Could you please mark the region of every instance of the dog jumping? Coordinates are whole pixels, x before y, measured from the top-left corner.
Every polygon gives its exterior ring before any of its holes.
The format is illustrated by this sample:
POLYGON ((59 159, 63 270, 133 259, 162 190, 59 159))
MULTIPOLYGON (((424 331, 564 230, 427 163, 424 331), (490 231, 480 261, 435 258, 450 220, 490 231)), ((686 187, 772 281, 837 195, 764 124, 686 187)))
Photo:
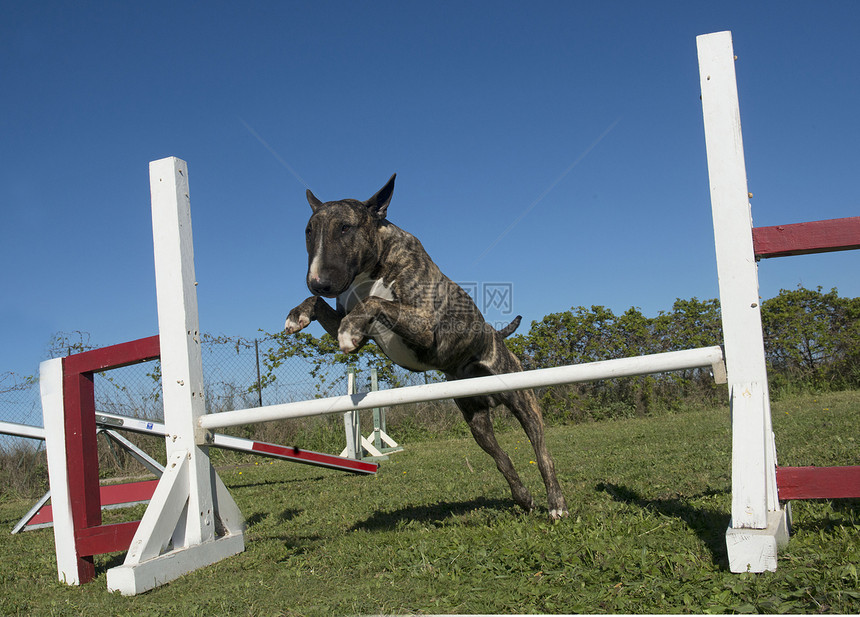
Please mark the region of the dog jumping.
MULTIPOLYGON (((522 371, 520 362, 502 340, 518 328, 520 316, 502 330, 493 329, 467 293, 438 269, 417 238, 385 219, 394 188, 396 173, 376 194, 366 201, 351 199, 322 202, 308 189, 306 197, 313 211, 305 231, 308 256, 307 285, 312 295, 289 312, 284 328, 288 334, 297 333, 316 319, 346 353, 356 351, 372 339, 393 362, 411 371, 439 370, 452 380, 522 371), (332 308, 323 298, 336 299, 336 308, 332 308)), ((478 445, 491 456, 510 486, 513 500, 528 512, 536 506, 528 489, 523 485, 511 461, 495 439, 490 410, 502 403, 515 415, 531 442, 546 489, 551 519, 559 519, 569 514, 545 441, 543 417, 532 389, 455 399, 478 445)))

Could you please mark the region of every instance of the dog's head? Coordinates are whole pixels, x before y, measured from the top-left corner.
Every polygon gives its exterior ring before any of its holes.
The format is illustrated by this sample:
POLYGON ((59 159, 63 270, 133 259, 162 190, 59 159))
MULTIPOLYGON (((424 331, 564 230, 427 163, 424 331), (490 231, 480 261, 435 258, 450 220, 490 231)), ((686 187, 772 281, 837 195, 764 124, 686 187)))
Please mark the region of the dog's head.
POLYGON ((309 259, 307 278, 308 289, 315 295, 333 298, 347 290, 357 275, 369 269, 379 257, 380 247, 377 230, 384 220, 394 189, 395 173, 381 190, 366 201, 349 199, 327 202, 321 201, 308 189, 307 198, 313 212, 306 229, 306 242, 309 259))

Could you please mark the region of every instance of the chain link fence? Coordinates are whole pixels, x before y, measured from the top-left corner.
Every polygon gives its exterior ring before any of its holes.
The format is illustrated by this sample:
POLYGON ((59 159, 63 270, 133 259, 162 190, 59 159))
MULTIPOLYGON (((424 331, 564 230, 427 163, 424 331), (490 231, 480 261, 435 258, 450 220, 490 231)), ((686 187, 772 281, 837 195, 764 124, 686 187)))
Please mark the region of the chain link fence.
MULTIPOLYGON (((346 365, 316 365, 313 358, 297 356, 283 360, 277 368, 267 369, 264 360, 277 343, 275 337, 265 336, 255 339, 207 335, 202 342, 203 366, 206 392, 207 412, 213 412, 298 401, 346 393, 346 365)), ((145 419, 161 420, 160 363, 155 361, 98 374, 95 379, 96 409, 101 411, 145 419)), ((34 426, 43 426, 38 376, 25 377, 9 373, 0 373, 0 420, 34 426)), ((507 326, 513 313, 513 284, 508 282, 491 283, 459 282, 497 329, 507 326)), ((51 343, 49 354, 55 357, 94 348, 86 332, 56 333, 51 343)), ((443 378, 439 372, 415 373, 393 365, 387 376, 385 387, 398 387, 439 381, 443 378)), ((41 445, 32 441, 0 434, 0 457, 11 450, 30 447, 38 449, 41 445)), ((356 388, 360 393, 370 389, 370 367, 363 361, 357 376, 356 388)))
MULTIPOLYGON (((300 357, 289 358, 276 368, 270 369, 269 378, 263 379, 266 369, 264 358, 277 345, 274 338, 245 339, 241 337, 205 336, 202 342, 202 354, 207 406, 207 413, 299 401, 325 396, 347 394, 346 365, 333 365, 314 377, 311 373, 315 366, 313 360, 300 357)), ((163 420, 160 361, 151 361, 97 374, 94 381, 97 411, 157 421, 163 420)), ((0 374, 0 421, 37 426, 43 426, 38 376, 21 377, 11 373, 0 374)), ((0 456, 21 449, 40 449, 40 442, 0 434, 0 456)), ((437 381, 439 376, 431 374, 418 374, 398 369, 397 385, 409 385, 437 381)), ((357 386, 359 391, 369 390, 369 371, 360 371, 357 386)))
MULTIPOLYGON (((0 374, 0 421, 37 426, 42 426, 41 401, 40 402, 38 379, 34 377, 21 377, 13 373, 8 372, 0 374)), ((0 471, 4 476, 15 475, 7 473, 7 468, 13 472, 32 463, 33 456, 41 447, 41 442, 35 440, 19 438, 4 434, 0 434, 0 471)))

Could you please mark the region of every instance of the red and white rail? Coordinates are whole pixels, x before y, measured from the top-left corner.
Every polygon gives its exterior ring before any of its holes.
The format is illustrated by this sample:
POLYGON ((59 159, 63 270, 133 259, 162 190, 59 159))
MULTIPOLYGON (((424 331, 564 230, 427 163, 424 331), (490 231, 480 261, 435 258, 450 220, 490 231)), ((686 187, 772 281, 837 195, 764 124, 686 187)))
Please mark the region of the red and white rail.
MULTIPOLYGON (((361 474, 373 474, 377 472, 378 466, 372 463, 303 449, 247 439, 214 432, 210 446, 218 448, 251 453, 293 462, 361 474)), ((112 427, 142 434, 166 436, 166 429, 163 423, 97 411, 96 416, 97 424, 102 427, 112 427)))

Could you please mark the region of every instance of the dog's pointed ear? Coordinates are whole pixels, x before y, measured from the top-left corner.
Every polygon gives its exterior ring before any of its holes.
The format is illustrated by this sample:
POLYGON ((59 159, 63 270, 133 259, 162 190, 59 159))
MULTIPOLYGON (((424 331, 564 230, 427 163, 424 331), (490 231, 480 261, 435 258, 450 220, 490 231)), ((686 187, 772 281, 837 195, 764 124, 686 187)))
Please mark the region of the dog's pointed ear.
POLYGON ((386 215, 388 206, 391 200, 393 194, 396 172, 391 177, 382 189, 381 189, 374 195, 364 203, 374 218, 383 219, 386 215))
POLYGON ((310 189, 306 189, 306 195, 307 199, 313 211, 316 212, 323 204, 311 191, 310 189))

